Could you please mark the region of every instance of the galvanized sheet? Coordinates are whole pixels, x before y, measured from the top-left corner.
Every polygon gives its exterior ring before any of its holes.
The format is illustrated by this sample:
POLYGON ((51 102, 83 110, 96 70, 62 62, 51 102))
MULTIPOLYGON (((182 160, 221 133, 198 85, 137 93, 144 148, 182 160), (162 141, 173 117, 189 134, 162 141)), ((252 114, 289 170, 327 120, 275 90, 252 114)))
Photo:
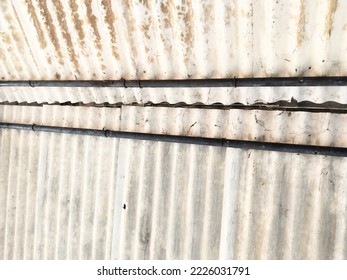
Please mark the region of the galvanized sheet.
MULTIPOLYGON (((0 4, 0 78, 4 80, 31 79, 161 79, 248 77, 296 76, 346 75, 347 61, 345 54, 347 46, 345 10, 347 6, 345 1, 329 0, 307 1, 302 0, 288 1, 217 0, 191 1, 180 0, 150 1, 69 0, 45 1, 20 0, 16 1, 4 0, 0 4)), ((343 95, 321 89, 307 90, 314 94, 292 89, 283 97, 277 92, 246 90, 246 97, 231 89, 218 89, 211 93, 208 89, 178 90, 144 90, 140 91, 126 90, 75 89, 34 91, 30 89, 1 89, 0 94, 1 101, 37 102, 61 102, 108 103, 149 102, 190 103, 201 102, 207 104, 218 102, 229 104, 240 102, 244 104, 253 103, 264 98, 266 102, 295 99, 317 102, 334 101, 347 104, 343 95)))
MULTIPOLYGON (((7 259, 223 259, 347 259, 347 218, 347 158, 304 155, 156 142, 105 138, 0 129, 0 258, 7 259)), ((59 112, 71 112, 65 117, 77 115, 81 117, 76 125, 87 123, 96 128, 112 123, 119 109, 112 109, 115 113, 98 116, 105 108, 92 109, 90 114, 80 114, 77 108, 62 109, 57 106, 53 111, 53 118, 44 117, 52 110, 26 107, 12 109, 12 120, 27 121, 31 111, 31 120, 42 118, 47 125, 59 123, 65 125, 59 112)), ((0 111, 7 118, 11 118, 10 109, 6 107, 0 111)), ((155 120, 160 113, 155 110, 147 116, 155 120)), ((134 124, 134 119, 122 119, 125 125, 134 124)), ((177 128, 186 127, 185 117, 181 124, 177 121, 177 128)), ((173 131, 176 125, 169 123, 173 131)))

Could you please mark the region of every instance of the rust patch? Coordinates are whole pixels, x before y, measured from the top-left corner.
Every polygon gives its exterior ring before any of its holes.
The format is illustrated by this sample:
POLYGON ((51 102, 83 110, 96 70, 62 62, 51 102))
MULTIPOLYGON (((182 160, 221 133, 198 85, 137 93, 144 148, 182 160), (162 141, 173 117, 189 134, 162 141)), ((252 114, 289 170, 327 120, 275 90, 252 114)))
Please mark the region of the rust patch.
POLYGON ((83 20, 80 19, 78 12, 78 6, 75 0, 70 0, 69 3, 71 10, 71 15, 73 20, 74 26, 77 31, 77 32, 80 42, 81 40, 80 45, 83 46, 83 43, 85 36, 82 26, 83 26, 83 20))
POLYGON ((328 10, 325 21, 325 34, 326 38, 330 38, 332 29, 333 27, 333 21, 334 17, 337 7, 337 0, 330 0, 329 3, 328 10))
POLYGON ((168 2, 161 2, 160 5, 161 10, 163 15, 165 16, 164 19, 164 27, 167 28, 171 28, 172 26, 171 21, 172 23, 172 17, 170 11, 170 3, 168 2))
POLYGON ((305 11, 305 1, 301 1, 300 10, 299 20, 298 24, 297 37, 297 43, 299 47, 305 39, 305 26, 306 22, 305 11))
POLYGON ((61 75, 58 73, 56 73, 55 76, 56 79, 59 80, 61 79, 61 75))
POLYGON ((36 14, 35 9, 33 5, 31 0, 26 0, 25 2, 26 4, 28 13, 33 23, 36 30, 38 40, 39 40, 40 47, 43 49, 47 47, 47 43, 45 39, 44 33, 41 27, 41 25, 37 15, 36 14))
MULTIPOLYGON (((13 6, 13 11, 15 15, 15 17, 20 27, 21 31, 23 35, 18 37, 20 38, 24 37, 27 49, 28 49, 31 56, 32 60, 34 63, 36 67, 36 69, 38 69, 38 65, 36 61, 31 48, 28 41, 27 36, 22 26, 21 22, 17 13, 17 12, 13 6)), ((20 47, 21 51, 24 52, 24 45, 23 40, 21 40, 20 47)), ((15 38, 17 37, 16 35, 15 38)), ((31 72, 32 74, 32 71, 31 72)))
POLYGON ((231 22, 232 13, 232 9, 230 5, 228 4, 230 3, 226 4, 225 11, 225 24, 227 27, 230 26, 231 22))
POLYGON ((70 33, 68 32, 68 28, 66 20, 66 15, 63 7, 60 1, 61 0, 55 0, 53 2, 56 9, 58 21, 60 26, 62 30, 62 34, 67 46, 67 49, 72 63, 73 63, 76 73, 80 74, 79 69, 78 71, 79 66, 77 56, 75 52, 74 47, 70 33))
POLYGON ((114 27, 115 19, 114 13, 112 9, 112 5, 110 0, 102 0, 101 4, 102 4, 105 10, 105 20, 108 26, 108 29, 110 33, 111 38, 112 50, 113 55, 118 61, 120 57, 120 56, 116 46, 117 45, 116 36, 116 32, 114 27))
POLYGON ((56 50, 58 56, 58 60, 61 65, 65 64, 64 63, 63 56, 61 51, 59 42, 52 17, 47 6, 47 5, 46 1, 38 1, 38 4, 40 9, 40 13, 44 20, 44 22, 45 26, 48 31, 50 39, 53 44, 53 45, 56 50))
POLYGON ((89 23, 91 26, 94 36, 94 44, 98 51, 97 55, 100 59, 101 55, 102 46, 101 43, 101 38, 97 25, 97 19, 95 15, 93 14, 91 6, 92 4, 92 0, 86 0, 85 3, 87 14, 87 19, 89 23))
POLYGON ((7 44, 11 44, 11 39, 9 35, 3 32, 1 34, 1 39, 3 43, 7 44))
POLYGON ((190 1, 187 6, 181 5, 183 6, 177 6, 179 18, 182 18, 185 28, 184 32, 181 33, 181 39, 184 43, 186 47, 185 49, 184 60, 185 65, 187 65, 192 55, 192 50, 194 46, 194 33, 193 18, 194 16, 192 7, 190 1))
POLYGON ((211 24, 214 19, 214 18, 212 14, 212 5, 210 4, 208 5, 204 5, 203 8, 204 13, 204 17, 206 20, 204 22, 204 33, 208 33, 209 32, 211 28, 211 24))

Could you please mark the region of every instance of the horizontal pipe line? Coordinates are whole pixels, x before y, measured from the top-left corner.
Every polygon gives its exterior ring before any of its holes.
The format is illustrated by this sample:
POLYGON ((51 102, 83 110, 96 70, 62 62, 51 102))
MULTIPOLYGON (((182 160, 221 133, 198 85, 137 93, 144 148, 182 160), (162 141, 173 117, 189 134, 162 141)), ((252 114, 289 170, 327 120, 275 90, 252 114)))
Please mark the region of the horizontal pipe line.
POLYGON ((101 87, 132 88, 167 88, 200 87, 277 87, 320 86, 347 86, 347 76, 329 76, 327 77, 278 77, 256 78, 239 78, 213 79, 200 79, 158 80, 77 80, 14 80, 8 81, 0 80, 0 87, 101 87))
POLYGON ((31 131, 47 132, 94 136, 101 137, 122 138, 126 139, 141 140, 155 141, 175 143, 202 145, 215 146, 244 149, 249 149, 271 151, 304 154, 322 155, 329 156, 347 157, 347 148, 322 146, 304 145, 277 143, 237 140, 210 138, 201 137, 181 136, 143 133, 119 131, 74 128, 51 126, 10 123, 0 123, 0 128, 5 129, 32 130, 31 131))

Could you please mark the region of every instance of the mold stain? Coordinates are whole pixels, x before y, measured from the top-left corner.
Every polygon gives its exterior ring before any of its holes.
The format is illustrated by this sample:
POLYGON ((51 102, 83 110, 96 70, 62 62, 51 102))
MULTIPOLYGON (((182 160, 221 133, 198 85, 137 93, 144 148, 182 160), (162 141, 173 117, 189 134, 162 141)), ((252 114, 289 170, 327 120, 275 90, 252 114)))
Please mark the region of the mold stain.
POLYGON ((43 18, 45 27, 48 31, 50 39, 56 51, 58 58, 59 63, 64 66, 64 61, 56 31, 53 20, 52 16, 49 11, 46 1, 38 1, 39 9, 40 9, 40 13, 43 18))
POLYGON ((44 49, 47 47, 47 43, 45 39, 44 33, 41 27, 41 25, 37 15, 34 7, 31 0, 26 0, 25 2, 26 4, 28 13, 33 23, 36 30, 38 40, 41 48, 44 49))
POLYGON ((118 61, 120 58, 120 56, 116 46, 117 44, 117 42, 116 37, 117 37, 114 25, 115 25, 115 18, 114 13, 112 9, 112 5, 110 0, 102 0, 101 3, 104 8, 105 12, 106 13, 104 18, 106 23, 107 23, 111 38, 112 50, 113 55, 118 61))
POLYGON ((333 27, 333 21, 334 17, 337 7, 337 0, 330 0, 329 3, 328 10, 325 21, 325 34, 326 38, 330 38, 332 29, 333 27))
POLYGON ((305 2, 303 1, 301 1, 300 7, 300 11, 298 24, 297 37, 297 42, 298 46, 301 46, 305 38, 305 26, 306 22, 305 11, 305 2))
POLYGON ((66 15, 63 7, 60 1, 58 0, 53 1, 53 2, 56 9, 58 21, 60 26, 62 30, 63 39, 65 40, 70 58, 74 66, 76 73, 80 74, 79 69, 78 71, 79 66, 77 56, 75 52, 74 47, 70 33, 68 32, 68 28, 66 20, 66 15))

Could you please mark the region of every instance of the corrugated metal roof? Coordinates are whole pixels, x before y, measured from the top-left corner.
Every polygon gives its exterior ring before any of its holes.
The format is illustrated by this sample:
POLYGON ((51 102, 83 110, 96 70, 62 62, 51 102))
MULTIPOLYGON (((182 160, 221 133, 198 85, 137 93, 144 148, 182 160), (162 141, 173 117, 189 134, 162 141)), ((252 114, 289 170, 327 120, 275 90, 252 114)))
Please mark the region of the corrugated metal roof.
MULTIPOLYGON (((206 259, 347 259, 347 216, 347 177, 347 158, 293 154, 204 146, 71 135, 0 129, 0 259, 109 259, 206 259)), ((20 106, 3 106, 0 110, 4 120, 27 122, 41 120, 42 124, 92 127, 99 128, 106 127, 135 129, 148 118, 155 127, 143 126, 145 130, 151 132, 158 127, 167 132, 165 125, 159 126, 160 117, 167 115, 162 121, 175 133, 186 132, 187 118, 202 117, 198 111, 183 112, 182 116, 174 119, 172 114, 181 113, 183 109, 163 108, 150 110, 146 108, 128 107, 119 109, 89 108, 55 106, 51 108, 20 106), (130 117, 135 110, 138 118, 130 117)), ((191 129, 192 135, 205 134, 210 130, 213 136, 219 136, 222 130, 211 130, 211 123, 204 124, 199 121, 191 129)), ((213 120, 222 125, 223 117, 220 110, 205 113, 207 120, 213 120)), ((325 129, 326 115, 318 115, 314 127, 325 129)), ((254 117, 273 113, 255 113, 244 113, 243 120, 253 122, 254 117)), ((286 112, 278 115, 290 124, 290 118, 286 112)), ((332 128, 332 139, 339 130, 332 128)), ((305 126, 305 133, 313 129, 305 126)))
POLYGON ((345 1, 330 0, 308 1, 225 1, 221 0, 187 1, 183 0, 167 1, 116 1, 102 0, 58 1, 48 2, 26 0, 14 1, 6 0, 1 2, 0 20, 2 75, 3 79, 129 79, 134 78, 147 79, 203 77, 294 76, 301 75, 315 76, 324 75, 346 75, 347 57, 343 54, 347 47, 346 33, 347 23, 345 16, 347 5, 345 1))
MULTIPOLYGON (((128 1, 91 0, 46 2, 27 0, 14 1, 4 0, 0 5, 0 79, 8 80, 23 79, 156 79, 249 77, 347 75, 347 59, 345 55, 347 48, 347 21, 345 15, 347 2, 334 0, 304 1, 264 1, 242 0, 228 1, 220 0, 188 1, 184 0, 146 1, 128 1)), ((232 89, 204 90, 146 90, 68 89, 64 90, 0 89, 0 101, 39 102, 77 102, 92 103, 166 102, 173 103, 184 102, 189 104, 199 102, 206 104, 218 102, 229 104, 237 102, 247 104, 262 100, 266 102, 295 99, 316 102, 336 101, 347 105, 347 100, 334 90, 316 89, 274 91, 270 89, 256 91, 232 89)))

